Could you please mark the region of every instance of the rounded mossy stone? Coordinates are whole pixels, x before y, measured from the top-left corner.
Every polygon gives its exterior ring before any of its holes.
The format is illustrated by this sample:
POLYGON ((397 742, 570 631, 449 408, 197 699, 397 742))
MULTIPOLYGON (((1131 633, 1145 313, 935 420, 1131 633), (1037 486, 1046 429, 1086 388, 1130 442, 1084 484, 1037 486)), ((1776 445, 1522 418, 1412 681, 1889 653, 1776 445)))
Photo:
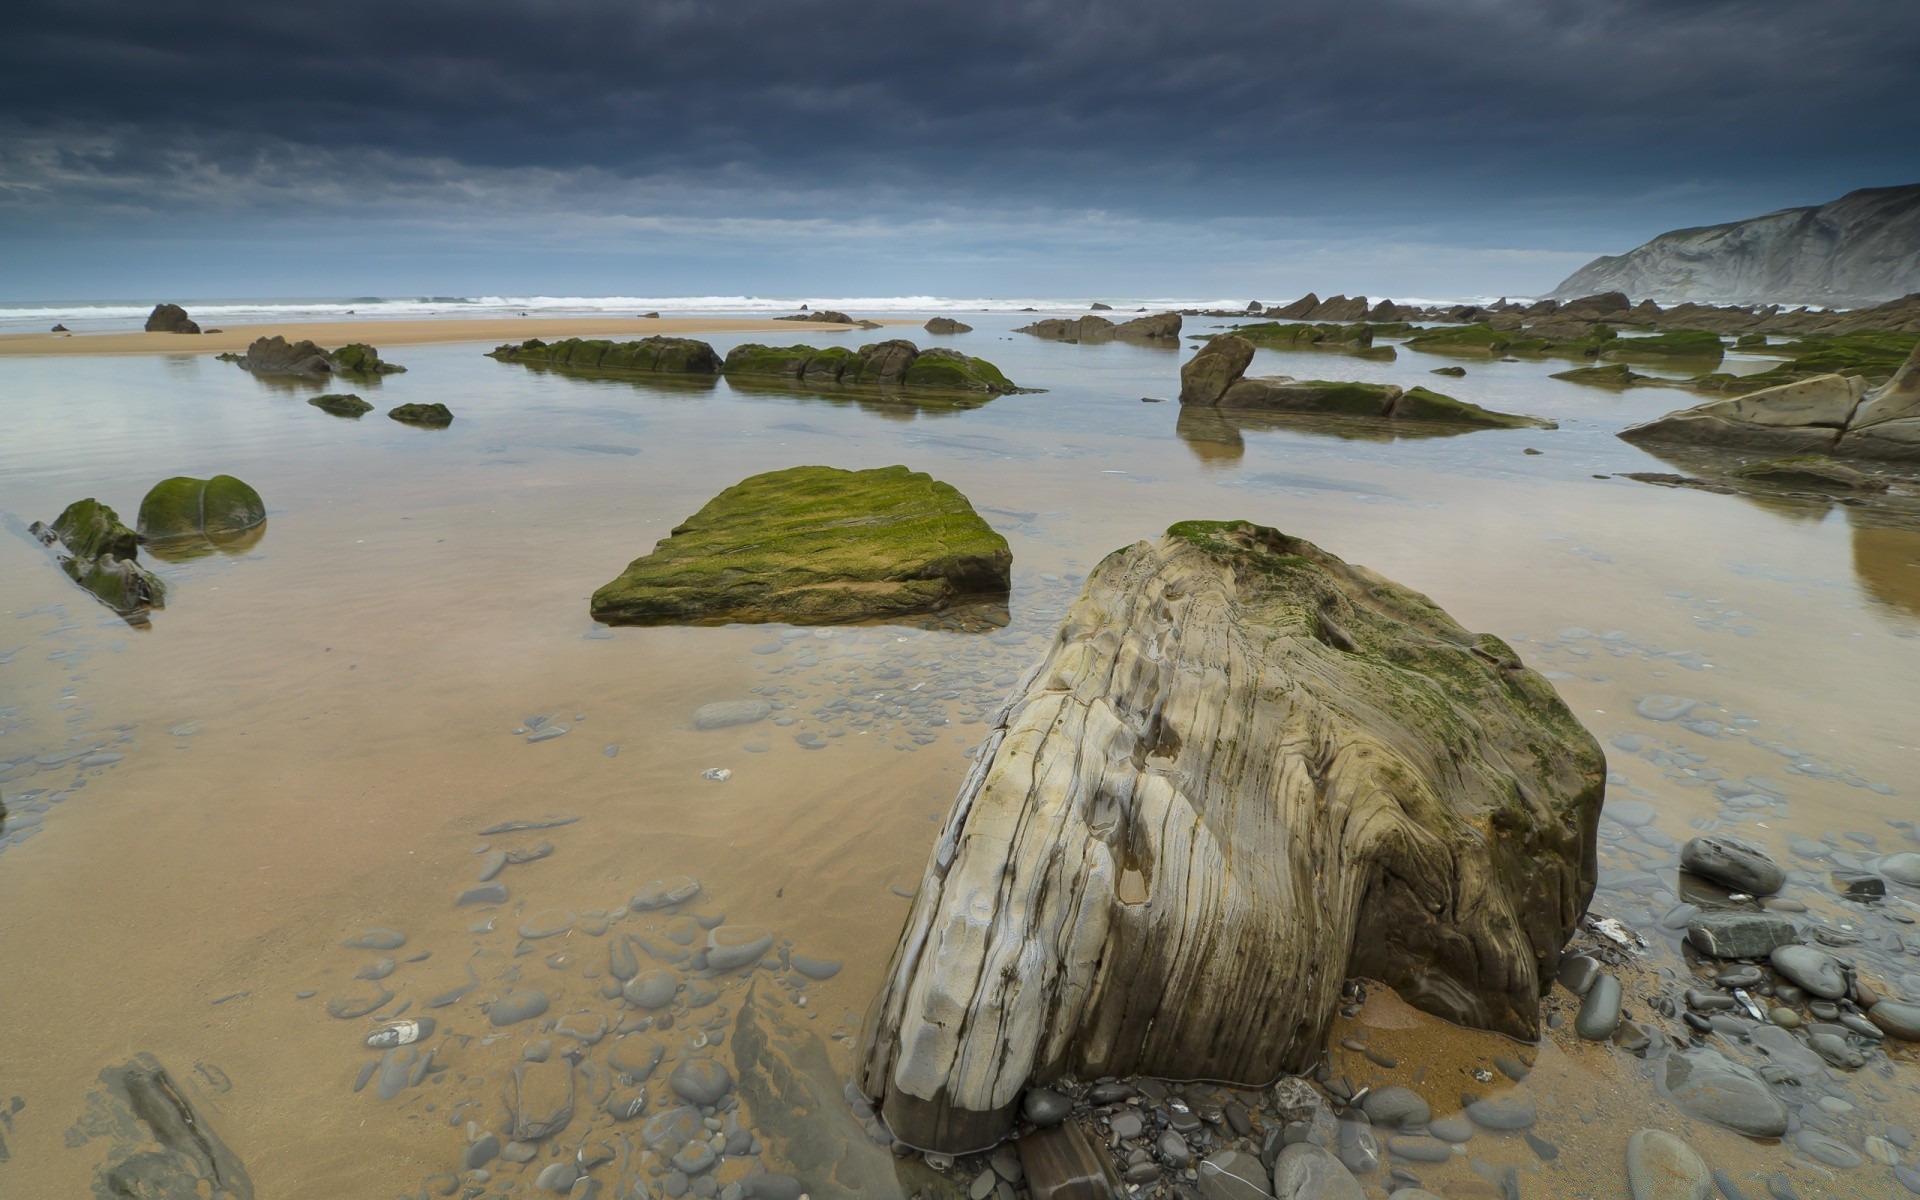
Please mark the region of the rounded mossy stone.
POLYGON ((374 406, 355 394, 326 393, 309 399, 308 403, 336 416, 357 418, 372 410, 374 406))
POLYGON ((901 385, 907 389, 937 391, 1007 393, 1017 390, 1009 379, 991 362, 944 348, 933 348, 918 353, 901 377, 901 385))
POLYGON ((444 427, 450 425, 454 418, 449 409, 442 403, 412 403, 399 406, 389 411, 387 415, 394 420, 411 424, 435 427, 444 427))
POLYGON ((132 559, 137 555, 138 541, 137 534, 122 523, 113 509, 91 497, 69 505, 51 524, 51 530, 77 559, 90 561, 107 554, 123 559, 132 559))
POLYGON ((212 537, 237 533, 259 526, 266 518, 265 506, 257 491, 242 481, 226 474, 204 479, 183 476, 170 478, 155 485, 142 500, 138 517, 139 537, 147 542, 189 537, 212 537))
POLYGON ((952 486, 901 466, 859 471, 805 465, 751 477, 722 492, 591 598, 591 615, 608 623, 663 624, 775 621, 814 624, 893 618, 938 611, 973 598, 1004 602, 1010 587, 1011 550, 952 486))
POLYGON ((376 348, 366 343, 350 343, 331 352, 328 357, 336 373, 365 376, 403 373, 406 368, 381 359, 376 348))

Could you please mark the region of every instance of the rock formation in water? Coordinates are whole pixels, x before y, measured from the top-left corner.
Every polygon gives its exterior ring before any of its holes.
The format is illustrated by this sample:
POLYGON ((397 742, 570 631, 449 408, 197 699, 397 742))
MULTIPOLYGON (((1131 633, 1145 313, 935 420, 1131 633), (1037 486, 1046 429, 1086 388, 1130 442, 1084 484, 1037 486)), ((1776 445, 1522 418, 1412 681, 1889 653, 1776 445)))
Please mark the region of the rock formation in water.
POLYGON ((266 521, 266 511, 260 495, 251 486, 231 475, 217 475, 209 479, 182 476, 166 479, 152 487, 143 499, 137 516, 140 540, 154 544, 186 540, 205 541, 230 537, 253 529, 266 521))
POLYGON ((720 370, 727 378, 781 380, 826 387, 841 386, 875 388, 890 391, 1002 394, 1020 391, 993 363, 946 348, 919 349, 910 341, 894 339, 852 349, 841 347, 739 345, 729 352, 720 370))
POLYGON ((353 418, 357 418, 372 410, 374 406, 355 394, 326 393, 309 399, 307 403, 333 415, 353 418))
POLYGON ((430 403, 411 403, 398 406, 390 410, 387 415, 392 419, 404 423, 426 427, 443 428, 450 425, 455 417, 443 403, 430 403))
POLYGON ((696 624, 773 621, 813 624, 907 618, 976 602, 1004 607, 1010 588, 1011 553, 1006 540, 987 525, 954 487, 902 466, 856 471, 806 465, 751 477, 723 491, 591 598, 592 616, 609 624, 696 624))
POLYGON ((1191 522, 1111 555, 1094 570, 1049 651, 996 716, 940 835, 864 1033, 859 1082, 904 1142, 946 1152, 978 1148, 1003 1136, 1024 1090, 1064 1073, 1265 1082, 1318 1057, 1348 976, 1380 979, 1417 1007, 1461 1024, 1530 1039, 1539 1031, 1538 1004, 1593 890, 1605 764, 1600 748, 1547 684, 1495 636, 1468 633, 1423 596, 1277 531, 1245 523, 1191 522))
POLYGON ((568 368, 578 371, 629 371, 712 376, 719 374, 721 359, 708 343, 680 337, 653 336, 632 341, 616 342, 605 339, 570 339, 549 343, 535 337, 517 345, 503 344, 487 354, 496 360, 568 368))
POLYGON ((1688 447, 1762 452, 1772 455, 1818 454, 1920 463, 1920 346, 1916 346, 1898 372, 1886 383, 1870 389, 1861 377, 1836 374, 1822 375, 1674 412, 1624 431, 1618 436, 1637 444, 1674 444, 1688 447))
POLYGON ((68 552, 58 558, 61 567, 71 579, 120 615, 128 616, 150 608, 164 606, 165 584, 137 561, 138 535, 122 523, 113 509, 90 497, 69 505, 50 525, 35 522, 28 530, 45 545, 59 545, 68 552))
POLYGON ((1858 190, 1821 206, 1793 208, 1726 224, 1670 231, 1622 255, 1599 257, 1563 281, 1551 294, 1558 298, 1609 289, 1662 303, 1783 304, 1853 307, 1878 303, 1920 290, 1920 184, 1858 190))
POLYGON ((831 310, 820 310, 776 317, 775 320, 845 325, 866 329, 880 328, 879 323, 863 319, 855 319, 842 312, 831 310))
POLYGON ((936 316, 928 320, 923 327, 926 333, 938 335, 950 335, 971 332, 973 327, 950 317, 936 316))
POLYGON ((308 339, 290 343, 280 335, 255 339, 244 355, 220 355, 222 360, 235 362, 246 370, 263 375, 317 375, 336 374, 369 379, 405 371, 405 367, 381 360, 375 347, 362 343, 349 344, 329 352, 308 339))
POLYGON ((1283 415, 1338 417, 1371 421, 1435 423, 1493 428, 1556 428, 1552 421, 1494 411, 1418 386, 1408 389, 1386 384, 1293 379, 1288 377, 1243 377, 1255 350, 1251 343, 1236 335, 1226 335, 1211 340, 1182 368, 1182 406, 1209 406, 1217 409, 1283 415))
POLYGON ((1047 339, 1077 343, 1094 343, 1114 340, 1148 342, 1174 342, 1178 337, 1183 323, 1180 315, 1172 311, 1136 318, 1117 324, 1103 317, 1088 315, 1071 319, 1049 318, 1014 330, 1047 339))
POLYGON ((94 1195, 109 1200, 252 1200, 254 1189, 245 1167, 215 1132, 205 1112, 198 1110, 181 1087, 152 1055, 142 1053, 120 1066, 101 1072, 99 1089, 89 1095, 86 1109, 66 1135, 67 1145, 77 1147, 96 1140, 107 1142, 106 1156, 96 1170, 94 1195))
POLYGON ((145 331, 187 334, 197 334, 201 332, 200 326, 189 318, 186 310, 177 304, 161 303, 152 310, 144 325, 145 331))

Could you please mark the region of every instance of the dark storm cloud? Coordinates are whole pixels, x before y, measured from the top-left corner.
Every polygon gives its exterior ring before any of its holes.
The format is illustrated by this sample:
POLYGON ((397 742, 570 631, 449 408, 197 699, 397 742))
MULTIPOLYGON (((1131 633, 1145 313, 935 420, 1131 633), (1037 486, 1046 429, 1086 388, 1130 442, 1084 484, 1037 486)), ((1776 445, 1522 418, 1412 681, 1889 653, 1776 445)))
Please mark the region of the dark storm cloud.
POLYGON ((447 222, 528 213, 741 219, 809 215, 1025 213, 1041 224, 1064 211, 1237 220, 1285 214, 1336 226, 1388 220, 1406 237, 1512 245, 1516 229, 1590 248, 1638 222, 1692 214, 1724 218, 1911 176, 1920 123, 1912 63, 1920 60, 1920 6, 1909 0, 1583 0, 1380 0, 1332 5, 1216 0, 1148 4, 1057 0, 722 2, 349 0, 313 6, 70 0, 16 7, 0 45, 0 236, 89 219, 167 221, 180 212, 412 211, 447 222))

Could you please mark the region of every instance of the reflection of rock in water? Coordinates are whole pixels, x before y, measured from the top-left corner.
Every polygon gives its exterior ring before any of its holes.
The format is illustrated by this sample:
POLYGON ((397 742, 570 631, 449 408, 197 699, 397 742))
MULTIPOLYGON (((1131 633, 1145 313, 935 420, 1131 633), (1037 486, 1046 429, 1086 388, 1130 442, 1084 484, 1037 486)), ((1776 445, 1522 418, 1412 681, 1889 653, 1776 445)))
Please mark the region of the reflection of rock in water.
POLYGON ((1911 616, 1920 616, 1920 530, 1864 524, 1856 518, 1852 532, 1853 566, 1861 586, 1873 600, 1911 616))
POLYGON ((741 1007, 734 1032, 734 1050, 740 1090, 750 1107, 756 1129, 791 1166, 815 1200, 842 1197, 887 1197, 908 1193, 895 1169, 908 1170, 908 1165, 871 1139, 852 1114, 821 1040, 797 1021, 783 997, 754 983, 741 1007))
POLYGON ((1198 407, 1182 407, 1177 418, 1176 432, 1203 466, 1223 466, 1239 462, 1245 454, 1245 443, 1238 428, 1215 410, 1198 407))
POLYGON ((230 1152, 156 1059, 144 1052, 123 1065, 101 1072, 102 1088, 89 1095, 88 1108, 67 1133, 68 1146, 78 1147, 98 1137, 113 1141, 96 1175, 94 1193, 102 1200, 125 1197, 143 1200, 251 1200, 254 1190, 243 1164, 230 1152))

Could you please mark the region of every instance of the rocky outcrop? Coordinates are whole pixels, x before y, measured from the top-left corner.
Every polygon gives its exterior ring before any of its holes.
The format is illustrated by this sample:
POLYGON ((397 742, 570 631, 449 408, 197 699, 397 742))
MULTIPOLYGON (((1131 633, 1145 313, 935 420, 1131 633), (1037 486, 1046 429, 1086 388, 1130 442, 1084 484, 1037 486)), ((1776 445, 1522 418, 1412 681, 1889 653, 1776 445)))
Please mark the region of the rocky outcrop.
POLYGON ((143 542, 158 544, 180 541, 216 541, 252 530, 266 521, 266 511, 260 495, 246 483, 231 475, 217 475, 209 479, 182 476, 167 479, 153 486, 142 500, 138 516, 138 533, 143 542))
POLYGON ((121 522, 114 510, 91 497, 70 504, 50 525, 35 522, 28 530, 45 545, 60 545, 67 553, 58 557, 61 568, 75 582, 121 616, 130 616, 150 608, 164 606, 165 583, 137 562, 138 536, 121 522))
POLYGON ((372 410, 374 406, 357 395, 353 394, 327 393, 308 399, 309 404, 333 415, 351 418, 357 418, 372 410))
POLYGON ((1264 315, 1282 321, 1294 321, 1306 319, 1322 304, 1315 293, 1309 292, 1298 300, 1282 306, 1267 306, 1264 315))
POLYGON ((66 1145, 74 1148, 98 1141, 94 1196, 148 1200, 253 1200, 255 1190, 243 1163, 222 1141, 205 1111, 196 1108, 185 1091, 153 1056, 144 1053, 99 1074, 100 1087, 89 1097, 83 1113, 66 1134, 66 1145))
POLYGON ((1020 391, 994 364, 944 348, 919 349, 910 341, 895 339, 851 349, 844 347, 817 348, 800 345, 785 347, 744 344, 729 352, 720 370, 730 380, 779 380, 819 387, 847 387, 909 392, 1006 394, 1020 391))
POLYGON ((1075 343, 1095 343, 1115 340, 1149 342, 1174 342, 1182 329, 1182 319, 1178 313, 1164 312, 1116 324, 1103 317, 1089 315, 1071 319, 1046 319, 1014 330, 1042 338, 1075 343))
POLYGON ((144 331, 186 334, 197 334, 201 332, 200 326, 189 318, 186 310, 177 304, 161 303, 152 310, 144 325, 144 331))
POLYGON ((1611 327, 1577 322, 1556 321, 1539 327, 1519 326, 1505 329, 1483 322, 1427 329, 1410 336, 1405 344, 1409 348, 1435 353, 1498 357, 1510 355, 1548 356, 1587 359, 1598 357, 1617 338, 1611 327))
POLYGON ((701 376, 718 375, 722 360, 709 344, 693 339, 655 336, 622 343, 604 339, 567 339, 551 343, 535 338, 516 345, 501 345, 487 355, 499 361, 568 369, 579 372, 647 372, 701 376))
POLYGON ((879 323, 868 320, 851 318, 848 314, 833 310, 820 310, 776 317, 775 320, 845 325, 866 329, 880 328, 879 323))
POLYGON ((1726 304, 1800 304, 1847 307, 1874 304, 1920 289, 1920 184, 1859 190, 1817 207, 1792 208, 1726 224, 1670 231, 1622 255, 1599 257, 1563 281, 1552 294, 1559 298, 1608 288, 1666 303, 1685 301, 1726 304))
POLYGON ((415 402, 398 406, 390 410, 387 415, 392 419, 404 423, 428 427, 442 428, 450 425, 455 417, 443 403, 419 403, 415 402))
POLYGON ((325 350, 309 339, 290 343, 280 334, 256 339, 241 356, 222 355, 222 359, 235 362, 246 370, 263 375, 321 375, 334 374, 362 378, 371 378, 405 372, 405 367, 381 360, 375 347, 362 343, 347 344, 334 351, 325 350))
POLYGON ((1828 374, 1699 405, 1625 430, 1618 436, 1637 444, 1670 444, 1702 448, 1766 452, 1773 455, 1821 454, 1893 461, 1920 461, 1920 347, 1916 347, 1900 370, 1885 384, 1871 389, 1858 377, 1828 374))
POLYGON ((1552 421, 1494 411, 1418 386, 1408 389, 1386 384, 1294 379, 1287 377, 1243 377, 1255 350, 1251 343, 1236 334, 1213 339, 1183 367, 1181 405, 1270 414, 1364 419, 1370 421, 1434 423, 1492 428, 1556 428, 1552 421))
POLYGON ((938 316, 928 319, 923 328, 926 333, 938 335, 954 335, 973 331, 973 327, 950 317, 938 316))
POLYGON ((904 1142, 947 1152, 981 1147, 1005 1133, 1024 1089, 1069 1072, 1081 1078, 1137 1073, 1261 1084, 1318 1058, 1348 976, 1380 979, 1416 1006, 1459 1023, 1531 1039, 1539 1028, 1538 1004, 1593 890, 1605 761, 1597 744, 1548 685, 1495 636, 1469 634, 1424 597, 1298 539, 1248 523, 1191 522, 1109 556, 1093 572, 1050 649, 995 718, 940 835, 863 1035, 859 1082, 904 1142))
POLYGON ((591 598, 593 617, 612 624, 710 624, 734 621, 780 621, 814 624, 905 618, 972 604, 1004 606, 1009 592, 1011 553, 1005 540, 984 522, 957 489, 900 465, 859 472, 809 465, 753 476, 725 490, 591 598))

